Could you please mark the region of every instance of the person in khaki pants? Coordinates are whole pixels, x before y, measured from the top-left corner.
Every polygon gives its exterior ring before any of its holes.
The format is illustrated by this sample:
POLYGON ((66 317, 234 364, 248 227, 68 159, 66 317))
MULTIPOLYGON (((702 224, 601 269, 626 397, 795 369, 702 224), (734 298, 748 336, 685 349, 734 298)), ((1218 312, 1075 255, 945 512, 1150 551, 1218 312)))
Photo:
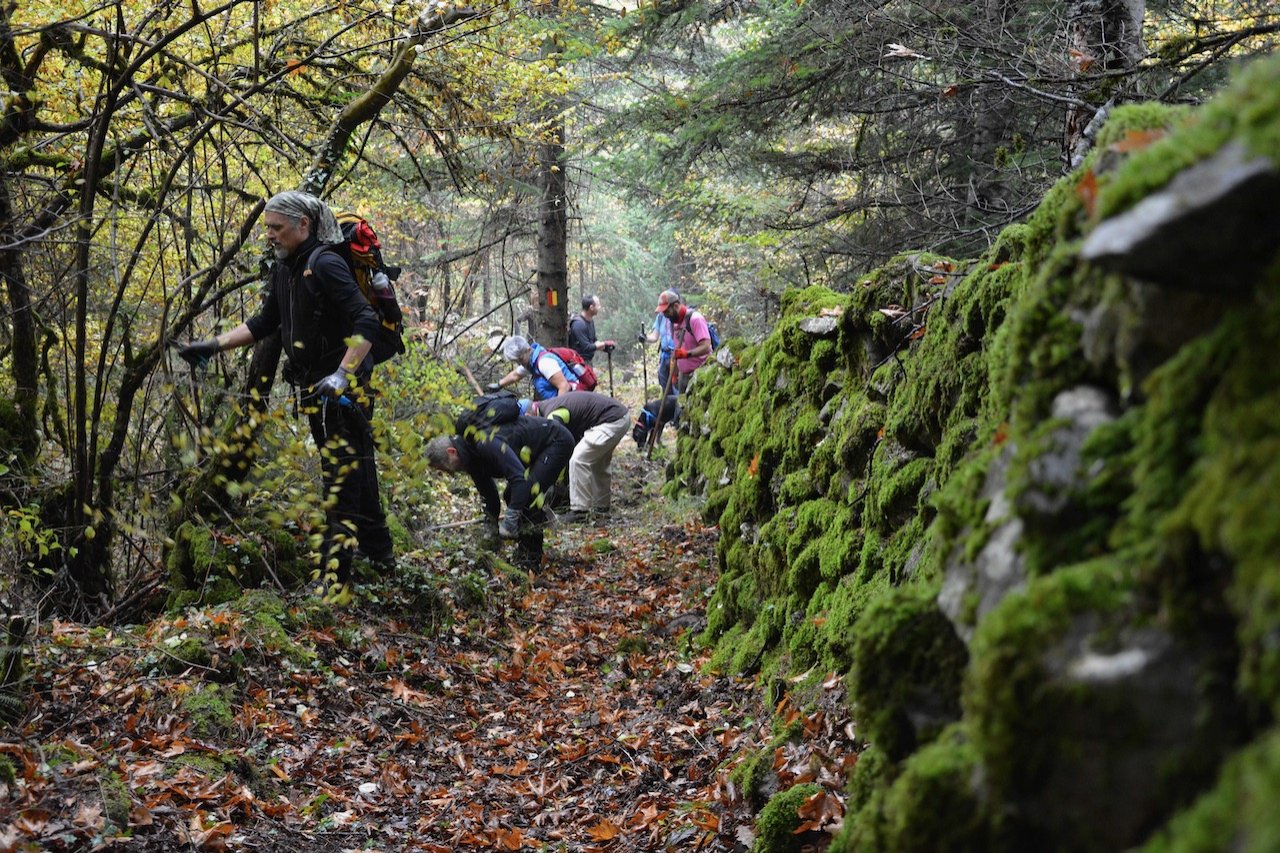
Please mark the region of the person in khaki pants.
POLYGON ((611 464, 614 451, 630 425, 630 414, 622 403, 606 395, 585 391, 573 391, 554 398, 529 404, 528 414, 542 416, 562 421, 574 437, 575 447, 568 463, 570 510, 562 519, 568 522, 608 518, 611 501, 611 464))

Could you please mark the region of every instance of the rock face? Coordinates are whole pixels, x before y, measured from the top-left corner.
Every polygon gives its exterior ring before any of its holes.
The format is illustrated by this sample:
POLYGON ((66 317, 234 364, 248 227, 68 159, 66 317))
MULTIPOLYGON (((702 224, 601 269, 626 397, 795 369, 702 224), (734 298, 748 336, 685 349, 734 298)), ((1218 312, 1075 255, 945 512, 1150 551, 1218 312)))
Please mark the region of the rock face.
POLYGON ((1280 822, 1250 804, 1280 795, 1275 720, 1280 710, 1280 396, 1280 223, 1274 210, 1280 125, 1280 60, 1258 65, 1192 121, 1148 109, 1118 108, 1083 166, 1099 188, 1087 209, 1075 175, 1060 181, 1028 222, 1005 229, 987 255, 967 263, 919 256, 899 258, 839 291, 813 287, 785 294, 781 319, 768 339, 735 352, 731 370, 707 371, 692 391, 669 490, 705 483, 705 515, 720 525, 719 576, 703 638, 715 647, 711 665, 803 691, 802 672, 844 672, 857 729, 867 741, 834 851, 949 849, 1200 849, 1193 838, 1215 837, 1266 850, 1280 822), (1154 128, 1165 137, 1143 150, 1130 143, 1154 128))
POLYGON ((1084 242, 1080 256, 1141 279, 1172 286, 1223 293, 1247 290, 1280 248, 1280 209, 1275 202, 1280 193, 1280 170, 1270 157, 1251 154, 1242 142, 1234 139, 1223 146, 1216 154, 1177 175, 1166 188, 1147 197, 1131 209, 1100 224, 1084 242))
POLYGON ((976 624, 1010 594, 1025 587, 1027 576, 1025 561, 1017 549, 1024 530, 1023 521, 1013 513, 1013 504, 1005 496, 1009 458, 1007 453, 995 462, 989 472, 980 497, 989 502, 982 523, 992 529, 986 542, 972 559, 965 559, 962 548, 958 548, 944 567, 944 577, 937 599, 938 606, 951 622, 959 635, 967 642, 972 639, 976 624))

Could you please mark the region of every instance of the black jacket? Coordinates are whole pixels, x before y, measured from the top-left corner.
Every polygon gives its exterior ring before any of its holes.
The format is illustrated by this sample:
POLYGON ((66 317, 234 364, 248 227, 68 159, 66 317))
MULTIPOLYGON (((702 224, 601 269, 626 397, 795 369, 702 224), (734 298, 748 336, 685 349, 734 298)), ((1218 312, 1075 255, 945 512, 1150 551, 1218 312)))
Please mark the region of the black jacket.
MULTIPOLYGON (((288 374, 295 384, 310 385, 338 369, 350 338, 358 334, 371 342, 379 332, 380 324, 377 314, 359 289, 345 260, 334 250, 322 248, 313 235, 285 260, 276 261, 262 309, 245 323, 257 342, 279 328, 282 334, 284 354, 290 363, 288 374), (303 275, 310 260, 311 275, 303 275)), ((367 358, 355 373, 366 379, 372 370, 371 360, 367 358)))
POLYGON ((577 351, 586 363, 591 364, 596 352, 595 346, 597 337, 594 321, 587 319, 580 314, 576 314, 569 322, 568 335, 568 346, 577 351))
MULTIPOLYGON (((495 520, 501 513, 500 497, 494 482, 498 479, 506 480, 508 487, 507 508, 520 512, 527 510, 532 502, 535 477, 530 475, 540 459, 550 450, 561 451, 566 462, 574 444, 572 435, 559 421, 538 417, 521 417, 491 431, 479 440, 458 442, 464 469, 472 478, 483 503, 486 516, 495 520)), ((559 476, 559 470, 552 472, 540 472, 549 481, 538 484, 545 489, 559 476)))

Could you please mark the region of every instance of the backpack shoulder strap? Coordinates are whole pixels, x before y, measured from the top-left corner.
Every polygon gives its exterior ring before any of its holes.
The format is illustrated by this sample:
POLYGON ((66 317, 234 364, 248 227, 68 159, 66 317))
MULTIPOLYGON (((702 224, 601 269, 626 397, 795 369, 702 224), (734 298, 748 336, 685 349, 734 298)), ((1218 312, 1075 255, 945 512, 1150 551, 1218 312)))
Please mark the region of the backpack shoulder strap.
POLYGON ((301 276, 304 279, 313 276, 313 269, 317 258, 326 251, 337 252, 335 244, 322 243, 318 243, 308 254, 301 276))
POLYGON ((559 363, 562 370, 567 370, 568 366, 563 358, 556 353, 552 348, 545 347, 539 344, 532 344, 531 363, 534 369, 537 370, 537 363, 543 355, 550 355, 559 363))

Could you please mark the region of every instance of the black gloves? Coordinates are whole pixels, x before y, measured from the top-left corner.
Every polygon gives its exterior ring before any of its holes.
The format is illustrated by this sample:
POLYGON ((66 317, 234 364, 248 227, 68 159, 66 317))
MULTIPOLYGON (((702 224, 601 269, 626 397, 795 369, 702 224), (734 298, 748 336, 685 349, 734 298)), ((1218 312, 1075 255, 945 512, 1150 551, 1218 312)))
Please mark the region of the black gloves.
POLYGON ((602 348, 604 352, 609 353, 613 352, 615 348, 615 342, 611 340, 605 341, 602 348))
POLYGON ((178 355, 186 361, 192 368, 202 368, 206 366, 211 358, 220 351, 220 347, 216 339, 209 339, 190 343, 179 348, 178 355))
POLYGON ((642 332, 637 335, 636 339, 639 343, 643 344, 647 343, 647 335, 642 332))

